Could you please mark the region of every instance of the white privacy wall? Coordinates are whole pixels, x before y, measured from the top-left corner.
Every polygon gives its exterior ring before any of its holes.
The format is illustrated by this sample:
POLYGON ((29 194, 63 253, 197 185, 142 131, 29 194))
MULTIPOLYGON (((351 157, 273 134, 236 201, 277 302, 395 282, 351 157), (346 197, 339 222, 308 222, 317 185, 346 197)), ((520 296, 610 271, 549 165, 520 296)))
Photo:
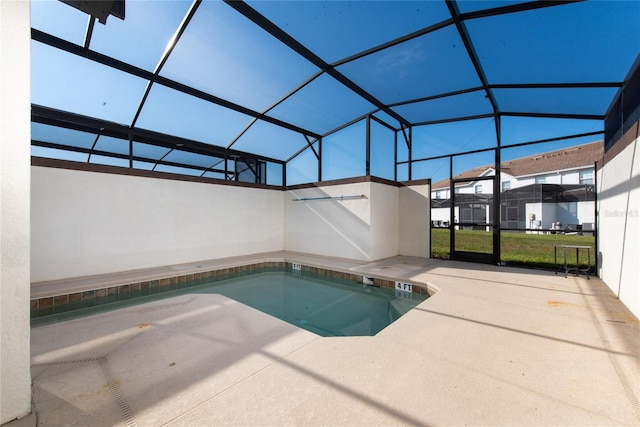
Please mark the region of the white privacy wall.
POLYGON ((285 250, 366 261, 372 261, 398 255, 429 257, 428 231, 429 227, 429 189, 427 185, 403 187, 371 181, 346 184, 317 186, 317 187, 292 190, 285 193, 285 250), (357 199, 341 200, 341 196, 365 196, 357 199), (313 199, 297 201, 295 199, 313 199))
POLYGON ((31 230, 32 282, 115 272, 248 254, 283 250, 283 191, 229 186, 41 167, 32 167, 32 207, 31 230))
MULTIPOLYGON (((430 186, 426 184, 418 184, 416 185, 409 185, 399 188, 399 247, 398 251, 400 255, 421 257, 426 258, 430 257, 430 239, 429 232, 431 219, 430 216, 430 186)), ((447 208, 447 216, 449 211, 447 208)), ((448 215, 446 220, 449 220, 448 215)))
POLYGON ((398 255, 399 233, 400 216, 399 213, 399 188, 395 186, 371 182, 371 239, 369 260, 376 260, 398 255))
POLYGON ((360 260, 369 260, 372 252, 371 202, 371 182, 360 182, 351 184, 331 185, 285 191, 285 228, 284 249, 290 251, 360 260), (364 196, 361 198, 342 200, 329 198, 344 196, 364 196), (295 201, 298 199, 315 199, 311 200, 295 201))
POLYGON ((32 170, 31 217, 32 244, 31 248, 32 282, 36 282, 162 266, 242 255, 282 250, 367 261, 399 255, 429 257, 429 190, 427 186, 399 187, 395 185, 370 181, 320 186, 286 191, 251 188, 34 166, 32 170), (298 201, 299 197, 314 200, 298 201))
POLYGON ((640 247, 639 243, 640 237, 640 149, 637 138, 614 158, 607 162, 598 172, 598 216, 598 255, 600 259, 600 277, 632 312, 636 317, 640 317, 640 247))

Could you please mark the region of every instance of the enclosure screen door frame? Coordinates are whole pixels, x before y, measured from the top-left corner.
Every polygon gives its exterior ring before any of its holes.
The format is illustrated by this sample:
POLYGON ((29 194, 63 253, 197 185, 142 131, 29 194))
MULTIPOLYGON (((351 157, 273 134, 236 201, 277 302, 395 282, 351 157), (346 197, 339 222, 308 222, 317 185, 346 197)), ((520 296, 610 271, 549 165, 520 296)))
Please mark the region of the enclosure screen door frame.
MULTIPOLYGON (((452 260, 477 262, 496 265, 500 263, 500 205, 499 176, 491 176, 457 179, 450 180, 451 207, 450 214, 450 254, 452 260), (463 207, 462 200, 464 196, 471 196, 467 193, 455 193, 456 183, 463 183, 467 184, 479 181, 491 181, 492 192, 490 202, 487 206, 491 207, 485 216, 484 221, 475 221, 473 214, 471 220, 467 220, 463 217, 461 208, 458 211, 458 217, 456 217, 456 207, 463 207), (483 229, 487 234, 487 250, 483 252, 471 250, 456 250, 456 232, 461 231, 466 228, 483 229)), ((474 209, 473 206, 468 209, 474 209)))

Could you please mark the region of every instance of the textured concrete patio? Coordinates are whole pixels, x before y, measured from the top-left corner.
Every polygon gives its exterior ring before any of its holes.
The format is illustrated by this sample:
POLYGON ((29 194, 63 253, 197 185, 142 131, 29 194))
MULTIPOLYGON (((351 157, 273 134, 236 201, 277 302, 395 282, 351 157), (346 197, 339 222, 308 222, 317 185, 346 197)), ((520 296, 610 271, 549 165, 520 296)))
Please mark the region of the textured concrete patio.
MULTIPOLYGON (((278 259, 380 277, 428 283, 437 293, 374 337, 323 338, 219 295, 190 294, 32 329, 31 342, 34 409, 37 415, 12 424, 133 426, 296 425, 638 425, 640 421, 640 324, 598 278, 566 277, 547 272, 400 256, 370 264, 283 252, 198 263, 198 268, 278 259)), ((40 296, 64 285, 49 282, 33 288, 40 296)), ((146 277, 163 274, 159 269, 126 273, 146 277)), ((91 286, 88 281, 107 281, 107 277, 78 280, 74 287, 91 286)))

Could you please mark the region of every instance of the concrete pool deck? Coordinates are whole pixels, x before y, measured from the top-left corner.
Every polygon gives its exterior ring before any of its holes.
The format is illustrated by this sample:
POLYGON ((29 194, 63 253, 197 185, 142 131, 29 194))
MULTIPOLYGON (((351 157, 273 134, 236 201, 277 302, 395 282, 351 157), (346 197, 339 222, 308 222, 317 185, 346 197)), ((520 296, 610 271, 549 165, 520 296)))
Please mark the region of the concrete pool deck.
MULTIPOLYGON (((302 425, 640 425, 640 323, 599 279, 558 275, 548 272, 401 256, 370 263, 283 252, 196 263, 192 267, 237 265, 266 260, 284 260, 372 276, 427 283, 439 292, 374 337, 323 338, 218 295, 190 294, 32 329, 31 340, 34 416, 7 425, 125 425, 129 426, 302 425)), ((33 287, 42 295, 68 285, 49 283, 33 287)), ((161 269, 119 274, 117 280, 130 280, 121 276, 162 274, 161 269)))

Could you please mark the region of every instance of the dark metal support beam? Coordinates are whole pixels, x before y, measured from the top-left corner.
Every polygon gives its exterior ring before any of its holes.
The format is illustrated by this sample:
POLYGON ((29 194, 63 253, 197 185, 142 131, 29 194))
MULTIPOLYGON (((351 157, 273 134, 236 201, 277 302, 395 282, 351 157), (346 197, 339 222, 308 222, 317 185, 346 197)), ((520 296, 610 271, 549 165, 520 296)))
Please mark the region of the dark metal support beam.
MULTIPOLYGON (((287 163, 291 161, 304 152, 310 147, 308 145, 302 147, 296 152, 284 161, 284 163, 287 163)), ((312 144, 317 141, 319 141, 322 139, 318 138, 320 139, 316 139, 312 144)), ((318 155, 318 159, 320 155, 320 153, 319 152, 318 155)))
POLYGON ((373 115, 375 113, 371 113, 369 116, 371 119, 372 120, 376 122, 390 130, 394 132, 395 132, 399 129, 397 129, 391 126, 387 123, 373 115))
POLYGON ((313 143, 316 141, 311 141, 308 136, 305 135, 305 138, 307 142, 308 147, 312 150, 317 160, 318 158, 319 160, 319 155, 318 153, 313 146, 313 143))
MULTIPOLYGON (((479 60, 479 57, 472 42, 465 23, 461 18, 459 9, 455 0, 447 0, 447 6, 470 59, 485 91, 485 96, 490 102, 492 106, 496 131, 497 145, 495 152, 494 168, 496 176, 493 179, 493 187, 494 195, 499 195, 500 153, 500 110, 492 90, 488 84, 488 80, 479 60)), ((499 196, 494 196, 492 205, 493 213, 492 218, 493 232, 492 253, 491 262, 495 264, 500 262, 500 203, 499 196)), ((453 241, 455 239, 453 229, 451 237, 453 241)), ((451 183, 451 191, 454 191, 454 185, 451 183)), ((450 199, 454 200, 454 195, 452 194, 450 199)), ((454 252, 452 251, 450 256, 454 257, 454 252)))
POLYGON ((194 0, 175 33, 171 39, 159 61, 155 68, 153 73, 155 77, 153 80, 149 80, 145 89, 145 91, 138 106, 138 108, 131 123, 131 127, 135 126, 145 104, 153 84, 175 47, 198 8, 202 0, 194 0))
POLYGON ((559 137, 549 138, 519 143, 514 144, 502 145, 501 149, 513 148, 544 143, 553 142, 571 139, 592 136, 602 136, 603 131, 594 131, 585 133, 569 135, 559 137))
MULTIPOLYGON (((618 88, 623 86, 623 82, 587 82, 583 83, 536 83, 530 84, 526 83, 510 84, 487 84, 487 88, 492 90, 495 89, 553 89, 576 88, 618 88)), ((389 108, 407 105, 460 95, 485 90, 484 86, 479 86, 466 89, 455 91, 399 102, 388 104, 389 108)), ((413 125, 418 125, 418 123, 413 123, 413 125)))
POLYGON ((623 82, 586 82, 584 83, 544 83, 522 84, 490 84, 489 89, 553 89, 576 88, 618 88, 623 86, 623 82))
POLYGON ((399 164, 398 159, 398 131, 394 132, 394 181, 398 182, 398 168, 399 164))
MULTIPOLYGON (((395 132, 399 131, 399 129, 392 126, 380 119, 374 116, 375 112, 380 111, 378 110, 366 114, 358 117, 348 122, 341 125, 322 135, 322 138, 327 138, 326 137, 346 128, 361 121, 366 119, 369 115, 374 120, 382 125, 395 132)), ((285 160, 286 163, 292 160, 307 149, 307 147, 302 147, 302 148, 285 160)), ((316 141, 320 139, 320 138, 316 138, 316 141)), ((313 140, 312 144, 316 142, 313 140)))
POLYGON ((131 134, 130 132, 128 136, 129 148, 129 168, 133 168, 133 160, 134 162, 133 155, 134 157, 133 150, 133 139, 131 134))
POLYGON ((365 142, 365 176, 371 176, 371 160, 370 162, 371 154, 371 119, 369 115, 366 119, 365 142))
MULTIPOLYGON (((366 120, 368 116, 374 121, 394 132, 396 132, 399 130, 391 126, 387 123, 373 115, 375 113, 368 113, 368 114, 357 118, 334 129, 327 133, 322 136, 323 138, 328 136, 363 120, 366 120)), ((309 146, 313 149, 317 159, 320 159, 320 149, 316 152, 313 148, 313 144, 314 144, 322 139, 315 139, 314 141, 310 141, 308 137, 304 136, 307 138, 308 145, 302 148, 285 160, 286 164, 305 151, 309 146)))
POLYGON ((87 29, 85 34, 84 47, 85 49, 89 49, 93 31, 95 23, 96 18, 93 16, 89 15, 88 18, 87 29))
POLYGON ((448 19, 432 25, 416 31, 409 34, 390 41, 371 48, 343 59, 331 64, 331 66, 336 67, 361 58, 366 56, 414 39, 438 30, 450 25, 454 23, 452 19, 448 19))
MULTIPOLYGON (((461 20, 466 20, 500 15, 504 14, 568 4, 576 2, 575 0, 562 0, 560 1, 548 0, 546 1, 535 1, 488 9, 460 14, 461 20)), ((344 64, 408 41, 441 29, 454 23, 453 19, 447 19, 404 36, 379 45, 342 59, 331 64, 334 68, 344 64)))
POLYGON ((544 1, 533 1, 488 9, 475 11, 462 14, 460 14, 460 19, 465 20, 488 17, 537 9, 575 3, 583 0, 546 0, 544 1))
POLYGON ((96 151, 95 148, 100 137, 99 133, 95 138, 90 149, 89 148, 87 162, 90 162, 92 154, 93 153, 96 151))
POLYGON ((400 131, 401 131, 408 149, 411 150, 411 139, 409 135, 407 135, 405 126, 404 128, 403 126, 400 131))
POLYGON ((408 137, 406 134, 404 128, 403 129, 403 135, 404 133, 406 140, 407 138, 408 150, 408 179, 410 182, 413 178, 413 172, 412 174, 413 166, 413 150, 412 131, 412 127, 408 127, 408 137))
POLYGON ((460 16, 459 8, 458 7, 454 0, 447 0, 446 3, 455 25, 462 40, 468 55, 472 63, 481 83, 486 95, 490 102, 494 111, 494 115, 497 117, 500 112, 497 102, 489 86, 488 81, 479 60, 478 55, 472 43, 466 26, 460 16))
MULTIPOLYGON (((490 147, 492 148, 487 148, 468 151, 460 153, 440 155, 441 156, 436 156, 425 158, 414 159, 413 162, 419 162, 435 160, 464 155, 481 153, 491 151, 495 149, 495 147, 490 147)), ((398 163, 400 164, 408 163, 408 161, 402 161, 398 163)))
MULTIPOLYGON (((602 135, 603 132, 591 132, 587 133, 575 134, 552 138, 538 140, 508 145, 503 145, 500 149, 507 149, 550 142, 554 142, 576 138, 591 136, 602 135)), ((414 159, 413 162, 419 162, 435 160, 447 158, 454 156, 474 154, 491 151, 495 149, 495 147, 474 150, 452 154, 448 154, 424 158, 414 159)), ((402 164, 408 163, 408 161, 401 161, 397 163, 402 164)))
POLYGON ((501 201, 500 197, 501 191, 501 184, 500 180, 501 176, 501 126, 500 117, 498 114, 495 123, 497 146, 495 149, 494 164, 493 192, 494 196, 492 202, 492 215, 493 251, 493 264, 500 264, 501 260, 501 201))
POLYGON ((493 118, 495 117, 493 113, 486 113, 488 114, 475 115, 471 116, 459 117, 449 119, 445 119, 429 121, 415 123, 414 126, 423 126, 440 124, 457 122, 462 121, 479 119, 488 118, 493 118))
POLYGON ((572 114, 550 113, 541 113, 519 112, 501 112, 500 114, 501 116, 522 117, 547 118, 573 119, 596 120, 604 120, 605 116, 604 115, 572 114))
POLYGON ((244 2, 239 0, 223 0, 231 7, 264 30, 279 40, 291 49, 325 72, 345 86, 378 108, 391 116, 400 123, 408 126, 410 123, 405 119, 345 76, 312 52, 261 14, 244 2))
POLYGON ((318 161, 318 181, 321 182, 323 178, 322 177, 322 169, 323 159, 322 155, 323 145, 323 139, 321 138, 318 142, 319 146, 318 147, 319 160, 318 161))
MULTIPOLYGON (((306 86, 324 73, 322 71, 318 71, 304 82, 277 101, 262 112, 262 114, 266 114, 296 93, 298 91, 306 86)), ((227 148, 231 148, 255 123, 258 119, 254 119, 236 136, 231 143, 227 145, 227 148)), ((307 136, 305 133, 305 137, 307 136)))
POLYGON ((266 161, 283 164, 282 160, 226 148, 161 133, 138 128, 131 128, 125 125, 41 106, 33 104, 32 109, 31 121, 55 126, 126 139, 130 137, 136 141, 147 143, 171 149, 178 147, 190 152, 223 158, 227 154, 239 157, 266 161))
POLYGON ((282 186, 285 187, 287 182, 287 167, 286 163, 283 163, 282 166, 282 186))
MULTIPOLYGON (((121 159, 129 161, 138 161, 148 163, 152 163, 201 171, 204 170, 205 172, 209 171, 219 173, 224 173, 224 170, 213 168, 202 167, 188 164, 148 158, 141 156, 131 156, 127 154, 116 153, 79 147, 72 147, 61 144, 42 141, 32 140, 32 145, 45 148, 57 149, 88 154, 89 156, 96 155, 121 159)), ((86 163, 90 162, 89 158, 86 163)))
POLYGON ((484 90, 484 87, 481 86, 460 90, 424 97, 389 104, 389 107, 394 107, 406 105, 423 102, 453 96, 460 95, 468 93, 480 91, 484 90))
POLYGON ((367 116, 372 113, 367 113, 339 126, 339 127, 333 129, 323 134, 322 137, 325 138, 331 135, 351 126, 359 122, 366 120, 367 116))
POLYGON ((453 156, 449 156, 449 185, 450 189, 449 198, 451 201, 451 205, 449 211, 449 231, 450 235, 449 238, 450 248, 449 255, 451 259, 453 259, 455 250, 455 224, 456 222, 454 200, 455 202, 455 184, 453 178, 453 156))
POLYGON ((260 119, 273 124, 299 133, 308 135, 312 137, 320 137, 317 133, 306 130, 283 121, 263 114, 191 87, 161 76, 157 76, 150 72, 140 68, 100 53, 91 50, 87 50, 80 46, 33 28, 31 30, 32 40, 34 40, 70 53, 92 60, 96 62, 127 73, 162 85, 178 91, 221 106, 246 115, 260 119))
POLYGON ((172 148, 168 151, 156 162, 155 163, 151 170, 154 171, 158 165, 166 161, 164 160, 168 155, 172 153, 174 149, 172 148))

